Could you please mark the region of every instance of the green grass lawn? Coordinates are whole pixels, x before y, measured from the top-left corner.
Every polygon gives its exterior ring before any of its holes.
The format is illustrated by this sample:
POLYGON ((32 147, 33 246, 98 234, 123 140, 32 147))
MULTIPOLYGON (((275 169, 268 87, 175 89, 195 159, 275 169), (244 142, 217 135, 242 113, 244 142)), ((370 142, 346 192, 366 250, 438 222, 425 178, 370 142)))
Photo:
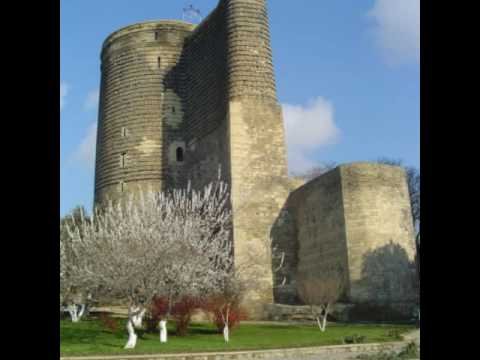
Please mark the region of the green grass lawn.
POLYGON ((318 328, 312 325, 279 325, 257 324, 242 324, 232 332, 229 345, 225 343, 221 334, 217 333, 212 325, 206 324, 192 324, 186 337, 175 337, 173 327, 169 327, 169 338, 167 344, 160 344, 159 339, 159 334, 144 333, 138 340, 136 350, 124 350, 123 347, 128 339, 125 327, 125 320, 120 319, 118 332, 114 333, 102 327, 100 321, 91 319, 74 324, 67 320, 61 321, 61 356, 75 356, 109 354, 138 354, 192 352, 225 351, 317 346, 343 344, 343 337, 355 335, 365 336, 365 342, 382 342, 400 340, 391 331, 403 333, 415 328, 408 325, 375 325, 330 324, 323 334, 318 328))

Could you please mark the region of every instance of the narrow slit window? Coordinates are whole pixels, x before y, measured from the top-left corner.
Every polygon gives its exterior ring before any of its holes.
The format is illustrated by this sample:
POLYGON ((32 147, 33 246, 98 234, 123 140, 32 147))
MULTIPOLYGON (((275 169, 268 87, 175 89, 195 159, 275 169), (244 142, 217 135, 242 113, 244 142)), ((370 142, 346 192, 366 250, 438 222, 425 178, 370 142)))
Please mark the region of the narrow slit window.
POLYGON ((125 191, 126 187, 126 183, 123 181, 121 181, 119 185, 120 189, 120 192, 124 193, 123 192, 125 191))
POLYGON ((158 57, 157 60, 157 64, 159 69, 161 66, 161 57, 158 57))
POLYGON ((176 151, 176 154, 177 162, 183 162, 184 160, 184 151, 182 147, 178 147, 176 151))
POLYGON ((155 40, 158 40, 158 36, 159 38, 158 34, 159 36, 158 31, 155 31, 154 36, 155 36, 155 40))
POLYGON ((120 163, 121 168, 125 168, 126 162, 126 154, 125 152, 121 154, 120 163))
POLYGON ((175 114, 176 113, 176 109, 174 105, 172 108, 172 113, 175 114))
POLYGON ((122 127, 121 132, 122 137, 126 137, 127 135, 127 129, 126 127, 122 127))

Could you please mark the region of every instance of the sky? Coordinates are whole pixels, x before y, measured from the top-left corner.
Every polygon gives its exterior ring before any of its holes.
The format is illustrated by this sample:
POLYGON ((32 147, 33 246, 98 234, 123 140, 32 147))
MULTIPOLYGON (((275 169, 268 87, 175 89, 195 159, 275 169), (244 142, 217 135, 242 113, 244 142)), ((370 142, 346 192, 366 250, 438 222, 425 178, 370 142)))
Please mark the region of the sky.
MULTIPOLYGON (((289 170, 298 173, 317 165, 334 162, 340 164, 359 161, 371 161, 383 157, 402 160, 407 165, 420 167, 420 0, 269 0, 268 4, 278 99, 283 108, 288 150, 289 170)), ((95 145, 100 75, 100 51, 102 43, 109 34, 126 25, 148 20, 165 19, 182 19, 184 8, 192 4, 205 16, 217 5, 217 0, 61 0, 60 39, 60 217, 81 204, 89 211, 93 205, 95 145)))

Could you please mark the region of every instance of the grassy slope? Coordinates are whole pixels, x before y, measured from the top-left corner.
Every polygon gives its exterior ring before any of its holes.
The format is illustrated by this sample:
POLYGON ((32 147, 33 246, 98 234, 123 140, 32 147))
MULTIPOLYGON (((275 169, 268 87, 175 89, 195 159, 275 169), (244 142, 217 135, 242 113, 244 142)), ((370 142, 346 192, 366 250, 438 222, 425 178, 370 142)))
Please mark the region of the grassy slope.
POLYGON ((136 350, 123 350, 127 337, 124 320, 120 320, 119 329, 117 334, 103 328, 97 320, 85 320, 75 325, 68 321, 61 321, 61 355, 66 356, 112 354, 136 354, 215 351, 229 351, 251 349, 267 349, 287 347, 300 347, 342 344, 342 338, 356 334, 367 337, 365 342, 381 342, 398 340, 387 332, 396 329, 403 333, 410 330, 414 327, 403 325, 354 325, 330 324, 325 333, 321 333, 317 327, 305 325, 292 325, 284 326, 243 324, 232 332, 230 343, 225 344, 221 335, 215 332, 212 326, 205 324, 195 324, 191 326, 188 336, 183 338, 172 335, 174 329, 169 327, 169 343, 160 345, 158 334, 145 334, 138 340, 136 350))

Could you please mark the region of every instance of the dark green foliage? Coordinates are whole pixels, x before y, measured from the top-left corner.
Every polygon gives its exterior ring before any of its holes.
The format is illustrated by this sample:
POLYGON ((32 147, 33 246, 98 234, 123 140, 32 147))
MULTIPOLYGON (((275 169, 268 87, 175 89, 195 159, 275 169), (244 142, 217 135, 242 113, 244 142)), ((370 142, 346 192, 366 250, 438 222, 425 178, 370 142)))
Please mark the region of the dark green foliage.
POLYGON ((381 352, 376 354, 368 355, 363 354, 356 357, 356 359, 361 360, 407 360, 419 358, 419 353, 417 345, 413 342, 411 342, 402 349, 399 353, 393 352, 381 352))
POLYGON ((402 340, 403 338, 400 331, 397 329, 392 329, 387 332, 387 336, 392 338, 393 339, 398 340, 402 340))
POLYGON ((103 327, 113 333, 117 333, 119 329, 119 325, 117 319, 113 318, 109 315, 105 313, 101 313, 99 316, 99 319, 103 327))
POLYGON ((365 341, 365 336, 361 336, 357 334, 352 334, 354 335, 344 337, 343 342, 345 344, 351 344, 364 343, 365 341))

